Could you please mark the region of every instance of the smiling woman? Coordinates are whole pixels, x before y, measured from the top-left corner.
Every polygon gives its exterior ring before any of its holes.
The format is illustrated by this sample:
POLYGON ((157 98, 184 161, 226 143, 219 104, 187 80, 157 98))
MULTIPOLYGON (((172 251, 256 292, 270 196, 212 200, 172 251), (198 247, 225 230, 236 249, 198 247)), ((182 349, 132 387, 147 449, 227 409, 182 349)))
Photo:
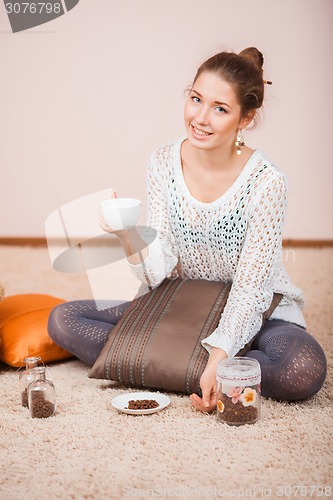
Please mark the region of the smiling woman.
POLYGON ((184 177, 191 192, 194 196, 202 201, 212 201, 222 195, 234 182, 253 152, 250 148, 246 147, 243 139, 242 130, 250 124, 256 118, 256 110, 262 106, 264 95, 264 84, 262 67, 263 61, 263 55, 255 48, 251 47, 242 51, 239 55, 228 52, 221 52, 208 59, 199 68, 196 74, 185 105, 184 113, 185 125, 187 132, 188 142, 183 145, 182 156, 184 177), (238 157, 242 153, 241 159, 234 156, 235 144, 238 157), (206 155, 206 161, 201 158, 202 154, 206 155), (195 186, 200 187, 200 193, 196 190, 195 186), (207 152, 210 159, 208 164, 207 159, 207 152), (201 154, 198 150, 206 152, 201 154), (218 162, 213 160, 218 157, 218 162))
POLYGON ((198 140, 202 142, 201 147, 207 147, 212 148, 229 142, 234 142, 234 131, 242 126, 246 126, 252 119, 252 115, 239 120, 241 109, 232 86, 213 73, 208 72, 200 75, 190 92, 189 98, 186 103, 184 112, 185 120, 185 124, 188 130, 189 141, 198 140), (221 102, 215 100, 217 96, 221 96, 221 102), (214 141, 210 141, 213 137, 214 141))
POLYGON ((235 156, 234 151, 237 131, 243 130, 254 118, 253 110, 249 111, 246 115, 242 115, 241 105, 231 84, 221 79, 219 75, 213 72, 203 72, 196 78, 185 105, 184 116, 188 140, 182 145, 182 161, 184 178, 189 189, 194 197, 203 202, 211 202, 223 195, 232 184, 243 168, 253 151, 242 143, 242 157, 235 156), (207 158, 204 162, 203 155, 207 158), (223 161, 224 167, 220 168, 223 161))
MULTIPOLYGON (((167 276, 180 277, 189 280, 204 280, 232 283, 230 293, 216 329, 201 341, 201 347, 209 352, 209 358, 200 380, 202 399, 196 394, 191 395, 192 405, 198 410, 209 411, 216 407, 216 372, 219 361, 232 357, 251 344, 247 357, 257 359, 262 368, 262 396, 285 400, 300 400, 315 394, 323 385, 326 374, 326 360, 323 350, 316 340, 306 332, 302 311, 303 293, 291 283, 282 263, 282 233, 287 201, 286 179, 282 172, 259 151, 245 146, 241 131, 253 121, 264 99, 263 56, 256 48, 251 47, 238 54, 223 52, 215 55, 201 65, 194 79, 185 105, 184 116, 187 136, 162 146, 152 154, 148 172, 148 225, 156 230, 157 236, 151 245, 142 252, 135 250, 144 246, 139 233, 134 227, 121 231, 116 231, 101 220, 101 228, 117 235, 125 251, 134 275, 152 287, 157 287, 167 276), (275 293, 283 297, 268 321, 265 313, 270 307, 275 293)), ((54 341, 90 364, 94 363, 103 346, 112 335, 112 329, 126 314, 127 304, 98 311, 92 300, 59 305, 50 315, 49 332, 54 341)))

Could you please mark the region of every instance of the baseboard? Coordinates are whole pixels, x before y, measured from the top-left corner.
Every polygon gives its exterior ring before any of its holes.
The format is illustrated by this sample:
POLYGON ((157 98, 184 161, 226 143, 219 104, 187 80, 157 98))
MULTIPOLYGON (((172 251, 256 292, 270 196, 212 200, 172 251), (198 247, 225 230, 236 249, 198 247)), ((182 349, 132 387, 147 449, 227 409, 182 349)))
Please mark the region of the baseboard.
POLYGON ((25 246, 42 247, 47 246, 47 242, 46 238, 40 237, 0 237, 0 245, 11 246, 25 246))
POLYGON ((305 247, 314 248, 329 247, 333 247, 333 240, 318 240, 292 239, 283 239, 283 247, 305 247))
MULTIPOLYGON (((46 238, 40 237, 0 237, 0 245, 11 246, 21 246, 42 247, 47 247, 47 242, 46 238)), ((302 239, 288 239, 283 239, 283 247, 297 247, 314 248, 329 247, 333 247, 333 240, 324 240, 302 239)))

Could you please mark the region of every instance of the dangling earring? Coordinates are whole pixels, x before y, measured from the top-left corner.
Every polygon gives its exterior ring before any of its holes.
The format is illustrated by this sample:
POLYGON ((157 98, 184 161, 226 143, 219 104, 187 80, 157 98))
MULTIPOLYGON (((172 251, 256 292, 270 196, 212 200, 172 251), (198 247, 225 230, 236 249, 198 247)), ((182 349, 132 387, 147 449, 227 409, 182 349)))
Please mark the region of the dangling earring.
POLYGON ((242 129, 238 129, 237 135, 235 143, 236 148, 236 152, 239 156, 241 153, 241 148, 245 146, 244 138, 243 136, 242 129))

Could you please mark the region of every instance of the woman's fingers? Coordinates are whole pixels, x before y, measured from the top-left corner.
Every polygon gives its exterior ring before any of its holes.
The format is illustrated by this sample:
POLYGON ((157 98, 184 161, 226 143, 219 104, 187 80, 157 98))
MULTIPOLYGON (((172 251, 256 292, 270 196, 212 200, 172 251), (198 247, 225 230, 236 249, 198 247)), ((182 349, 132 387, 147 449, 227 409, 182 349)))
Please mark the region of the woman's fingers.
POLYGON ((199 396, 195 394, 191 394, 193 395, 190 395, 190 398, 193 409, 194 407, 198 411, 201 405, 199 396))
POLYGON ((215 407, 216 403, 216 398, 213 397, 210 402, 209 407, 206 407, 202 399, 196 394, 191 394, 190 397, 191 403, 194 408, 198 411, 200 411, 205 413, 213 411, 215 407))
MULTIPOLYGON (((103 210, 101 204, 99 207, 99 214, 98 219, 99 225, 104 232, 114 233, 113 229, 109 226, 108 225, 105 220, 103 214, 103 210)), ((117 194, 116 192, 112 192, 111 197, 111 199, 115 199, 117 198, 117 194)))
POLYGON ((103 231, 111 233, 113 233, 113 232, 112 228, 109 227, 106 222, 103 215, 102 208, 100 205, 99 210, 98 217, 98 221, 99 225, 103 231))

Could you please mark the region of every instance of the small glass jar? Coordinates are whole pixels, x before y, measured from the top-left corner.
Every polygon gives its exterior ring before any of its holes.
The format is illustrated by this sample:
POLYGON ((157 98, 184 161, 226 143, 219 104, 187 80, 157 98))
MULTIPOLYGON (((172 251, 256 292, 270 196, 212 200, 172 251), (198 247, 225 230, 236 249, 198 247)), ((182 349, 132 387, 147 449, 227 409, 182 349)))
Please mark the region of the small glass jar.
POLYGON ((22 406, 28 408, 28 387, 31 382, 33 382, 34 378, 32 371, 33 368, 37 367, 41 357, 26 357, 23 361, 27 364, 24 371, 20 373, 19 378, 19 389, 21 398, 21 402, 22 406))
POLYGON ((260 418, 261 408, 261 393, 260 389, 261 379, 261 372, 260 365, 257 360, 245 357, 236 357, 223 360, 219 362, 216 375, 217 381, 217 419, 228 424, 238 426, 249 423, 254 423, 260 418))
POLYGON ((32 418, 47 418, 51 416, 55 413, 55 391, 54 384, 50 380, 46 379, 46 367, 37 367, 32 370, 34 377, 34 381, 28 386, 28 397, 30 414, 32 418))

